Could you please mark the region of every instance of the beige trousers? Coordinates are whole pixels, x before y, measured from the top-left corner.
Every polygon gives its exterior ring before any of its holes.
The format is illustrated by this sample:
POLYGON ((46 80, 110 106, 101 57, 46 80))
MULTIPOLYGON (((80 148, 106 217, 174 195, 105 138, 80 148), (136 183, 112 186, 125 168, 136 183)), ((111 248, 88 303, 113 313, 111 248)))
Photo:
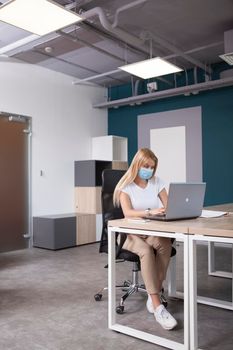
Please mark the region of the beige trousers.
POLYGON ((145 284, 146 289, 149 294, 157 294, 161 291, 162 283, 166 278, 166 274, 168 266, 170 260, 171 250, 171 238, 148 236, 128 235, 126 240, 123 246, 123 248, 132 252, 138 255, 140 259, 141 267, 141 274, 145 284), (156 254, 154 253, 154 249, 156 249, 156 254))

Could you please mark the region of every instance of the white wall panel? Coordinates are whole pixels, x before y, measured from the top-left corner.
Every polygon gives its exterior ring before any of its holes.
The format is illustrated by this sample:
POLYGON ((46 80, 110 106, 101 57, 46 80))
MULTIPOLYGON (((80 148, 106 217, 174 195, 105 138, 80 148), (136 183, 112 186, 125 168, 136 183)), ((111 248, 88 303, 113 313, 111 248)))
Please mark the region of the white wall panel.
POLYGON ((186 154, 185 131, 185 126, 178 126, 180 127, 175 127, 152 129, 150 131, 150 146, 151 150, 155 153, 159 160, 158 165, 157 171, 157 175, 161 177, 165 181, 167 190, 170 182, 186 182, 186 154))

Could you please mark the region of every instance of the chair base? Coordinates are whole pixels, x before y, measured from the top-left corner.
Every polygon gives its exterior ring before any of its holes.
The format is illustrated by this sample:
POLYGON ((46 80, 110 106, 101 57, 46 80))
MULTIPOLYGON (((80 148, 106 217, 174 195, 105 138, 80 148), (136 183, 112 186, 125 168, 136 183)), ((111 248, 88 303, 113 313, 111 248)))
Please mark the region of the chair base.
MULTIPOLYGON (((119 288, 123 291, 125 291, 125 294, 121 297, 119 305, 116 307, 116 311, 118 314, 122 314, 124 311, 124 303, 127 298, 131 295, 135 293, 140 292, 147 293, 146 290, 145 285, 141 284, 133 284, 131 281, 127 280, 123 282, 123 284, 114 286, 117 288, 119 288)), ((95 300, 97 301, 101 301, 103 292, 108 290, 108 287, 103 287, 98 293, 94 295, 95 300)))
MULTIPOLYGON (((116 313, 121 314, 124 312, 124 304, 126 299, 131 295, 135 293, 140 292, 147 293, 146 289, 144 284, 139 284, 138 279, 138 273, 139 271, 137 262, 134 262, 134 264, 132 272, 132 281, 128 280, 125 280, 122 285, 118 285, 114 286, 117 288, 121 288, 126 293, 122 295, 119 305, 116 308, 116 313)), ((94 297, 96 301, 101 301, 102 297, 102 292, 108 290, 108 287, 103 287, 94 297)), ((162 290, 162 294, 160 296, 162 304, 166 307, 167 307, 167 302, 163 294, 164 290, 162 290)))
MULTIPOLYGON (((122 314, 124 311, 124 303, 127 298, 131 295, 135 293, 140 292, 147 293, 146 289, 144 284, 140 284, 136 283, 134 285, 131 281, 126 288, 127 289, 123 289, 127 292, 121 297, 119 305, 116 307, 116 311, 118 314, 122 314)), ((128 282, 130 281, 126 281, 124 282, 128 282)))

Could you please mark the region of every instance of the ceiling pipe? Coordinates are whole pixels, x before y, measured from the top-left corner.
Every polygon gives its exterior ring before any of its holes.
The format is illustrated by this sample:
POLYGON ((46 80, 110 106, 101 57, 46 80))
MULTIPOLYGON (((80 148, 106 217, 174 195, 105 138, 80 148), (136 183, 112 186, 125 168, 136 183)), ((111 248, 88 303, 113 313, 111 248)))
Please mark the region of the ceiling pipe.
POLYGON ((17 48, 22 47, 30 43, 34 42, 40 38, 38 35, 34 34, 29 36, 28 36, 13 43, 5 46, 1 48, 0 49, 0 55, 5 54, 17 48))
POLYGON ((124 40, 125 42, 137 47, 140 47, 140 49, 144 49, 148 54, 148 48, 145 44, 144 40, 140 39, 135 36, 130 34, 119 28, 113 28, 112 24, 109 22, 102 8, 100 7, 96 7, 86 12, 81 12, 80 15, 84 20, 86 20, 92 17, 97 16, 98 16, 99 19, 102 26, 108 31, 120 38, 124 40))
MULTIPOLYGON (((223 44, 223 40, 220 41, 208 44, 198 47, 185 51, 184 54, 188 54, 197 52, 206 50, 207 49, 219 46, 223 44)), ((173 54, 175 55, 171 55, 170 57, 176 57, 179 55, 173 54)))
POLYGON ((130 9, 134 7, 144 3, 148 1, 149 0, 137 0, 133 2, 123 6, 117 9, 115 15, 114 20, 112 26, 114 29, 118 24, 118 22, 119 14, 126 10, 130 9))
POLYGON ((182 95, 195 94, 202 91, 225 87, 233 85, 233 77, 226 78, 217 80, 207 81, 207 82, 190 85, 177 88, 165 90, 148 94, 139 95, 107 102, 100 103, 92 105, 95 108, 110 108, 114 107, 116 108, 122 106, 131 105, 135 103, 139 103, 140 104, 146 102, 150 102, 156 100, 182 95))
POLYGON ((111 75, 118 73, 119 73, 119 70, 113 70, 105 73, 101 73, 94 76, 89 77, 82 79, 78 79, 72 82, 73 85, 76 85, 87 82, 101 78, 106 76, 111 75))
MULTIPOLYGON (((77 85, 85 83, 90 81, 97 80, 100 78, 107 76, 109 76, 117 74, 124 74, 124 71, 117 69, 118 70, 107 71, 109 72, 101 73, 96 75, 81 79, 77 79, 72 82, 73 85, 77 85)), ((173 84, 169 81, 166 79, 161 78, 163 77, 157 77, 158 80, 162 81, 170 86, 173 86, 173 84)), ((116 81, 116 78, 115 79, 116 81)))

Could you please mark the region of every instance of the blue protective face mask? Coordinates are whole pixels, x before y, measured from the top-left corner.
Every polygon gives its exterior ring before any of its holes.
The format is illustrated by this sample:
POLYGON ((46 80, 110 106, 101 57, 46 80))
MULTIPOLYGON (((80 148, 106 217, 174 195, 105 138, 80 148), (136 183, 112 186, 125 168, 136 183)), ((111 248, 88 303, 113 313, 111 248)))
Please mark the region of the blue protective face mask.
POLYGON ((143 167, 139 169, 138 174, 139 177, 144 180, 147 180, 151 178, 153 174, 154 169, 149 168, 145 168, 143 167))

